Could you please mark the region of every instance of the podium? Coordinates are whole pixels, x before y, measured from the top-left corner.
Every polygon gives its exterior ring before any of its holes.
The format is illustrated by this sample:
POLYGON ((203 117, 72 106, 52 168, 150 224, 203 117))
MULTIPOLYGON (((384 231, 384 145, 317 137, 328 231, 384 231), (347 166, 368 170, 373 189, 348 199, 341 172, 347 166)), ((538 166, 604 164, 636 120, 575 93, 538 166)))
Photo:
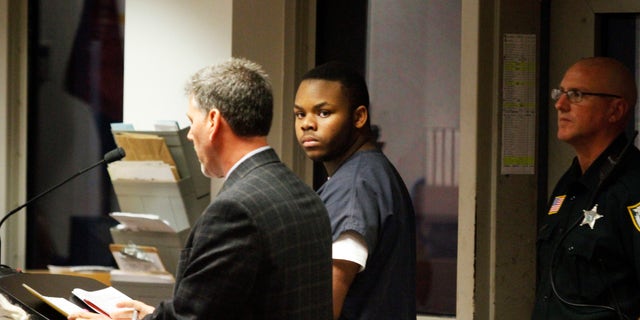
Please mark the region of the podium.
POLYGON ((80 288, 91 291, 105 288, 106 286, 101 282, 91 278, 57 274, 35 274, 14 272, 0 275, 0 291, 10 302, 21 307, 31 315, 31 320, 49 319, 52 320, 63 320, 67 319, 63 315, 29 292, 22 285, 23 283, 38 290, 43 295, 50 296, 65 297, 74 302, 78 300, 73 297, 71 291, 75 288, 80 288))

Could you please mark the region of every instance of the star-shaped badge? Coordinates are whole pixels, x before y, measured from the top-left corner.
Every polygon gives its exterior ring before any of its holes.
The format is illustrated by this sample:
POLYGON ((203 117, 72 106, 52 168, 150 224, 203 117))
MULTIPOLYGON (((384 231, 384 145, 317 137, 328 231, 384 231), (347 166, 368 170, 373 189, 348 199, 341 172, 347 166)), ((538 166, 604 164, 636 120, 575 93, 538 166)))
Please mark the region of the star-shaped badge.
POLYGON ((597 204, 590 210, 583 210, 584 216, 584 218, 581 223, 580 226, 587 224, 589 225, 591 229, 594 229, 595 224, 596 220, 603 217, 602 215, 598 214, 597 209, 597 204))

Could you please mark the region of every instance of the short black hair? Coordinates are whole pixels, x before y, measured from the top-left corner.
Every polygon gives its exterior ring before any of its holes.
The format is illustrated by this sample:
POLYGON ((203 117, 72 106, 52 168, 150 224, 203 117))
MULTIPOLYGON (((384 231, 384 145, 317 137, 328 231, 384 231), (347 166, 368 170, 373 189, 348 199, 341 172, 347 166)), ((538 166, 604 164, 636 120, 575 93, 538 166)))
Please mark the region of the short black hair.
POLYGON ((366 83, 364 77, 357 71, 346 63, 339 61, 331 61, 318 66, 304 74, 301 81, 314 79, 318 80, 335 81, 340 83, 343 89, 343 91, 350 104, 352 109, 354 110, 361 105, 369 109, 369 95, 366 83))

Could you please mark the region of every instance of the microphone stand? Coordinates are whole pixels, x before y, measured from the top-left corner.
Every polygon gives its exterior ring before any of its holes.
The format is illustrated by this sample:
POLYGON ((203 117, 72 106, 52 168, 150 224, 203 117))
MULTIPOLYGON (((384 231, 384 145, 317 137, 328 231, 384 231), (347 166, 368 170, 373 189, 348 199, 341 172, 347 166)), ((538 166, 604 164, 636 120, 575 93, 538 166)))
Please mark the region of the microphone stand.
MULTIPOLYGON (((105 154, 103 159, 92 165, 76 173, 63 181, 52 187, 44 191, 17 207, 8 212, 0 221, 0 229, 5 221, 10 217, 31 203, 39 199, 45 195, 51 192, 65 184, 71 180, 94 168, 99 166, 103 164, 107 164, 121 159, 125 156, 125 151, 121 148, 117 148, 105 154)), ((0 264, 0 268, 7 268, 11 269, 8 265, 0 264)), ((1 240, 0 242, 0 254, 1 252, 1 240)), ((4 272, 0 271, 0 275, 4 272)), ((1 259, 1 253, 0 256, 1 259)))

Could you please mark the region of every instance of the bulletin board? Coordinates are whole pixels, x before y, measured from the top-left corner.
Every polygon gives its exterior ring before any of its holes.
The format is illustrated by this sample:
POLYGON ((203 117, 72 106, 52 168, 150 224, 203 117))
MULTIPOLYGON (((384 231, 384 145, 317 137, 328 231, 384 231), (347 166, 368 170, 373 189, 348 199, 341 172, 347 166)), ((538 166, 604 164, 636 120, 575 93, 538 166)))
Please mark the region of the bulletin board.
POLYGON ((536 36, 532 34, 505 34, 503 38, 503 66, 502 109, 501 174, 535 174, 536 121, 537 88, 536 77, 537 66, 536 61, 536 36))

